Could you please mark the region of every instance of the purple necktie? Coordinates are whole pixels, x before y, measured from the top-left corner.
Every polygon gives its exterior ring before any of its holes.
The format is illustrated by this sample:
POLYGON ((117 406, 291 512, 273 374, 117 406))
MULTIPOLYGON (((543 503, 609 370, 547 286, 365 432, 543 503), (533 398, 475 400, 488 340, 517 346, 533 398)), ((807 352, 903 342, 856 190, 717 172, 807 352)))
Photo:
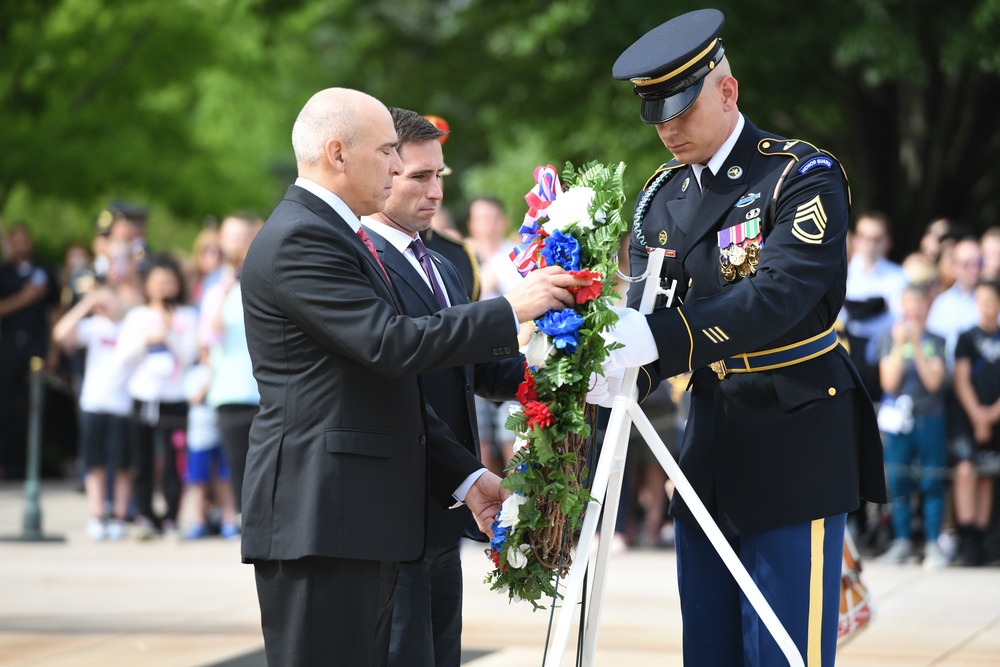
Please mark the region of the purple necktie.
POLYGON ((413 240, 409 246, 429 280, 435 296, 442 309, 449 307, 443 290, 439 282, 433 269, 432 261, 426 248, 420 238, 418 237, 413 240))

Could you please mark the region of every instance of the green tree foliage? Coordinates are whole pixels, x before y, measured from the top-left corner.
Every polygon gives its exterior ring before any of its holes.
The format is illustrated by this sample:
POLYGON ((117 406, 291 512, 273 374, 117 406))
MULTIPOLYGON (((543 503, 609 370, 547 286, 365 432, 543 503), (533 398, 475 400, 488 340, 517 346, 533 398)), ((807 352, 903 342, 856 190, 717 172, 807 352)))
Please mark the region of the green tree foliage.
MULTIPOLYGON (((295 173, 288 135, 296 112, 315 90, 334 85, 360 88, 391 104, 445 117, 453 129, 444 151, 454 174, 448 178, 446 201, 461 222, 469 199, 483 193, 499 195, 516 225, 536 164, 623 160, 629 163, 629 202, 656 166, 670 158, 652 128, 642 125, 630 83, 613 81, 609 70, 620 52, 645 31, 700 4, 686 0, 664 3, 557 0, 542 4, 523 0, 295 0, 0 0, 0 211, 35 210, 43 199, 59 201, 91 217, 108 197, 127 196, 153 203, 193 228, 203 216, 242 207, 268 212, 295 173)), ((921 227, 936 214, 960 217, 978 228, 1000 223, 1000 135, 990 103, 1000 90, 1000 0, 815 0, 809 3, 724 1, 715 3, 727 16, 724 37, 740 87, 740 107, 762 128, 822 145, 842 159, 851 177, 856 209, 880 208, 894 218, 898 252, 913 248, 921 227)))

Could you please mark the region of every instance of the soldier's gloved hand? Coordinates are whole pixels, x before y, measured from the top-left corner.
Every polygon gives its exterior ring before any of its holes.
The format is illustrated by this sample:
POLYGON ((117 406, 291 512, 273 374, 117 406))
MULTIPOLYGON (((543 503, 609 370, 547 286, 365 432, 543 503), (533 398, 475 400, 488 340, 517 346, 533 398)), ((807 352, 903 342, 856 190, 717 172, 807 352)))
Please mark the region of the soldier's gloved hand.
POLYGON ((619 317, 618 322, 610 329, 601 334, 607 344, 620 343, 625 346, 611 351, 602 366, 606 375, 622 369, 641 366, 658 359, 658 350, 645 316, 633 309, 616 307, 614 309, 619 317))
MULTIPOLYGON (((621 393, 625 368, 608 372, 603 376, 592 372, 590 379, 590 390, 586 396, 586 402, 608 408, 612 407, 616 397, 621 393)), ((632 391, 632 399, 637 398, 638 392, 637 387, 633 386, 632 391)))

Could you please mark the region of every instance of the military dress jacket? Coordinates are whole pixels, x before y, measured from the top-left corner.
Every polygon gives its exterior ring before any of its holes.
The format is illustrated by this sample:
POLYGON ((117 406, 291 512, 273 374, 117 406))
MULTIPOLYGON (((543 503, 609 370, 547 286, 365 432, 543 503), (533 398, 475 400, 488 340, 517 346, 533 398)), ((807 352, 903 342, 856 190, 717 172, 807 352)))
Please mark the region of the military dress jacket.
MULTIPOLYGON (((844 300, 850 197, 845 174, 834 157, 806 143, 763 133, 747 121, 736 144, 703 195, 690 167, 676 162, 663 165, 639 195, 630 245, 631 274, 643 273, 651 249, 665 248, 663 280, 678 282, 671 308, 660 307, 647 317, 660 355, 640 376, 640 397, 663 379, 691 371, 691 407, 680 451, 679 465, 727 535, 753 533, 855 510, 862 498, 885 503, 882 451, 872 403, 846 351, 839 343, 804 361, 786 353, 793 363, 766 370, 728 374, 716 362, 748 353, 787 347, 820 336, 833 327, 844 300)), ((681 521, 694 522, 682 498, 675 494, 670 513, 681 521)), ((629 305, 637 308, 644 284, 635 282, 629 293, 629 305)))

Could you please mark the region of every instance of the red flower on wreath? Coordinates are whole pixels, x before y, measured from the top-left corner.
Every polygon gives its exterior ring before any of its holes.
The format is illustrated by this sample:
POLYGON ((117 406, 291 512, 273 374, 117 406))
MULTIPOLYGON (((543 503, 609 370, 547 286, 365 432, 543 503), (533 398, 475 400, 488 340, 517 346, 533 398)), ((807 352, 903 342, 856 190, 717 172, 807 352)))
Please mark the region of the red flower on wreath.
POLYGON ((538 395, 535 389, 535 384, 534 377, 526 366, 524 376, 524 380, 520 385, 516 393, 516 397, 520 404, 525 405, 533 401, 537 401, 538 395))
POLYGON ((593 280, 592 284, 587 286, 569 288, 576 294, 576 301, 577 305, 586 303, 600 296, 602 289, 602 282, 600 273, 586 269, 575 271, 570 271, 569 274, 576 278, 589 278, 593 280))
POLYGON ((551 413, 548 405, 536 400, 528 403, 524 405, 523 410, 528 426, 537 426, 540 428, 545 428, 554 424, 556 420, 551 413))

